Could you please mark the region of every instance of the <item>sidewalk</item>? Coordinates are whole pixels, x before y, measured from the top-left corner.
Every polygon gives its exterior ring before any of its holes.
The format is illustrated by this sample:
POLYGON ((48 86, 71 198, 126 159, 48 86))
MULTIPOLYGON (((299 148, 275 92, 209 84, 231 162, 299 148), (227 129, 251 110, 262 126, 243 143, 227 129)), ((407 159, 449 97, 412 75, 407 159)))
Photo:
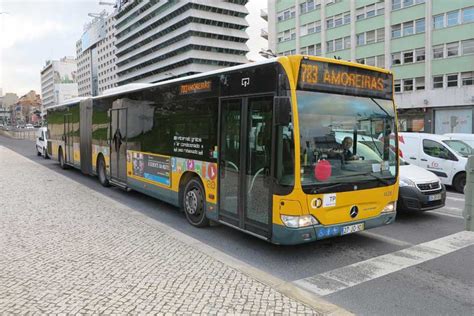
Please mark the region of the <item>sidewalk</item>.
POLYGON ((126 314, 130 313, 215 314, 342 314, 348 313, 337 307, 247 265, 176 231, 132 209, 0 146, 0 314, 11 313, 83 313, 126 314))

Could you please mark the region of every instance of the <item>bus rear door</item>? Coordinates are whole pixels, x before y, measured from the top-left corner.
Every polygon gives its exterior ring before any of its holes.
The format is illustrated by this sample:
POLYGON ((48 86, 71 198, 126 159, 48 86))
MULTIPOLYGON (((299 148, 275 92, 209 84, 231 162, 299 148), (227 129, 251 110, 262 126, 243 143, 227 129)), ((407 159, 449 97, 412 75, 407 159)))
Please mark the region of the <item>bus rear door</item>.
POLYGON ((271 210, 272 206, 271 199, 271 173, 273 110, 273 95, 254 96, 220 99, 219 180, 219 217, 221 221, 230 225, 266 238, 271 238, 271 210))
POLYGON ((125 185, 127 179, 126 168, 127 135, 127 108, 119 108, 115 109, 111 109, 109 114, 110 116, 109 140, 110 148, 110 176, 113 183, 117 185, 125 185))

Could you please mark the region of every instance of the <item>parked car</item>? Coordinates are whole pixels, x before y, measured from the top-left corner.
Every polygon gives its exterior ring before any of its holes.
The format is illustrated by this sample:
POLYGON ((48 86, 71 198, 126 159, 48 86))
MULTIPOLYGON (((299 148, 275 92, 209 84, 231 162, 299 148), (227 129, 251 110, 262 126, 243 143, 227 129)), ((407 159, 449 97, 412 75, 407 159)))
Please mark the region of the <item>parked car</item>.
POLYGON ((40 127, 36 133, 36 143, 35 143, 37 155, 40 156, 44 156, 42 157, 46 159, 50 157, 47 151, 47 128, 45 127, 40 127))
POLYGON ((447 136, 422 133, 400 133, 399 142, 401 156, 408 162, 428 170, 438 176, 443 184, 453 186, 457 192, 464 192, 464 188, 466 183, 466 172, 465 170, 468 156, 473 155, 473 149, 467 144, 459 140, 451 139, 447 136))
POLYGON ((399 175, 399 195, 397 205, 397 210, 422 211, 432 210, 443 207, 445 205, 446 195, 446 191, 445 187, 440 180, 435 174, 420 167, 410 164, 401 158, 400 160, 399 175))
POLYGON ((472 149, 473 147, 474 149, 474 134, 460 133, 451 133, 447 134, 444 134, 444 136, 446 136, 450 138, 450 139, 454 139, 462 141, 470 145, 472 149))

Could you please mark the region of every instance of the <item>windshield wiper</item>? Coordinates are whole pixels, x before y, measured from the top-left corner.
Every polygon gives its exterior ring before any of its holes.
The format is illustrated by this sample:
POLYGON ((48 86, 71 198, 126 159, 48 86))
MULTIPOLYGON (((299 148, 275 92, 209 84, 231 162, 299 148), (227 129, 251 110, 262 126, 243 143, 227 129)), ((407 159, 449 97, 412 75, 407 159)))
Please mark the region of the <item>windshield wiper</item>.
POLYGON ((390 184, 390 181, 385 178, 384 178, 377 176, 370 172, 366 172, 364 173, 360 173, 348 175, 349 176, 370 176, 375 179, 379 181, 381 183, 386 185, 390 184))
POLYGON ((349 184, 346 182, 343 183, 339 183, 327 186, 324 186, 312 189, 311 192, 311 194, 315 194, 319 193, 324 190, 329 189, 338 188, 336 187, 345 186, 349 184))

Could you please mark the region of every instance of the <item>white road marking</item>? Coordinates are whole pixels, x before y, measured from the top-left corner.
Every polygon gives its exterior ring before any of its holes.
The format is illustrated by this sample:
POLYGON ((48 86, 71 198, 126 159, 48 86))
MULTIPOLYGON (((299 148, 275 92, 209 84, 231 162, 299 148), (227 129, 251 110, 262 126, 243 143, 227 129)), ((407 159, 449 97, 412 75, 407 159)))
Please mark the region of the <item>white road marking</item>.
POLYGON ((474 245, 474 232, 463 231, 458 233, 417 245, 398 251, 389 254, 383 255, 330 271, 310 277, 294 281, 295 284, 318 295, 323 296, 331 294, 404 269, 442 256, 472 245, 474 245))
POLYGON ((363 231, 358 233, 358 234, 363 235, 365 235, 371 238, 375 239, 392 244, 398 246, 404 247, 408 247, 413 246, 413 244, 408 242, 382 235, 378 234, 368 231, 363 231))
POLYGON ((429 212, 444 216, 446 216, 460 219, 464 219, 465 218, 461 215, 455 215, 451 213, 439 211, 429 211, 429 212))
POLYGON ((465 199, 464 198, 460 198, 448 196, 447 195, 446 199, 454 201, 465 202, 465 199))

